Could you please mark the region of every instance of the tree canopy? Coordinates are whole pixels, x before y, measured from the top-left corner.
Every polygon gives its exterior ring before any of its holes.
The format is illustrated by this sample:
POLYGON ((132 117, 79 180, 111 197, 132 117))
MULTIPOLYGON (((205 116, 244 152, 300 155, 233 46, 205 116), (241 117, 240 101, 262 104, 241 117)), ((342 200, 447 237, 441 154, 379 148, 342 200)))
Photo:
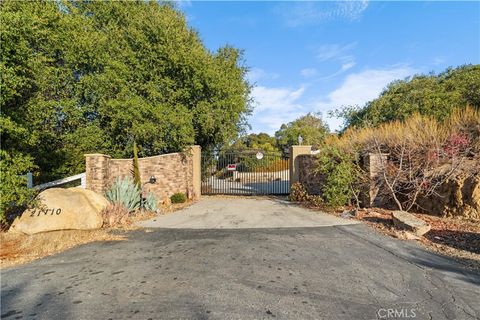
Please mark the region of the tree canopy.
POLYGON ((275 134, 275 138, 277 139, 277 143, 281 150, 284 150, 293 145, 297 145, 299 136, 303 137, 303 144, 308 145, 317 145, 322 144, 329 131, 327 124, 323 121, 319 115, 309 113, 287 124, 282 124, 279 130, 275 134))
POLYGON ((406 119, 415 113, 432 116, 439 120, 443 120, 457 108, 464 108, 469 105, 475 108, 480 108, 480 65, 466 65, 456 68, 450 68, 439 74, 419 75, 403 80, 394 81, 382 92, 378 98, 369 102, 361 109, 354 106, 347 106, 337 114, 345 118, 346 127, 375 127, 383 123, 406 119))
POLYGON ((135 140, 139 148, 139 157, 181 150, 184 146, 195 143, 207 147, 219 145, 234 138, 245 123, 245 118, 250 112, 249 93, 250 87, 245 78, 246 69, 243 64, 242 51, 227 45, 212 53, 204 47, 196 31, 187 26, 184 16, 171 5, 157 2, 44 1, 40 2, 1 1, 1 69, 2 149, 12 157, 32 160, 44 180, 80 172, 84 166, 83 152, 103 152, 116 157, 131 157, 135 140))
POLYGON ((132 157, 134 141, 138 146, 138 156, 147 156, 182 150, 185 146, 196 143, 207 149, 235 139, 246 123, 246 117, 250 112, 250 86, 245 77, 247 70, 240 50, 227 45, 212 53, 203 45, 197 32, 188 26, 183 15, 171 4, 154 1, 124 1, 120 2, 86 1, 10 1, 0 1, 0 73, 1 142, 0 161, 2 172, 0 220, 12 204, 22 205, 31 197, 23 174, 30 170, 34 170, 37 183, 78 173, 84 170, 84 153, 98 152, 117 157, 132 157))

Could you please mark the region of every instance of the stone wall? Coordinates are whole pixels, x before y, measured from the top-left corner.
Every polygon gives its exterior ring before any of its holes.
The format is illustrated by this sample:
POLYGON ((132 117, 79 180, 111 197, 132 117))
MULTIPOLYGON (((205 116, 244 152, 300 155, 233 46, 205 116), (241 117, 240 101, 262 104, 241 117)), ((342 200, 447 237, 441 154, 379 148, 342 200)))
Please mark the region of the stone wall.
MULTIPOLYGON (((143 158, 139 158, 139 169, 142 183, 148 182, 151 176, 155 176, 156 180, 154 184, 147 183, 144 187, 145 192, 152 192, 160 202, 178 191, 186 194, 188 198, 192 199, 200 196, 200 181, 195 181, 200 179, 200 146, 194 146, 190 149, 181 153, 173 153, 143 158)), ((118 177, 133 176, 133 159, 111 159, 111 156, 100 154, 86 154, 86 179, 87 189, 100 193, 104 193, 115 180, 118 177)))
POLYGON ((322 175, 316 172, 316 155, 298 155, 299 167, 299 181, 306 189, 309 194, 316 195, 321 195, 321 188, 323 184, 324 178, 322 175))

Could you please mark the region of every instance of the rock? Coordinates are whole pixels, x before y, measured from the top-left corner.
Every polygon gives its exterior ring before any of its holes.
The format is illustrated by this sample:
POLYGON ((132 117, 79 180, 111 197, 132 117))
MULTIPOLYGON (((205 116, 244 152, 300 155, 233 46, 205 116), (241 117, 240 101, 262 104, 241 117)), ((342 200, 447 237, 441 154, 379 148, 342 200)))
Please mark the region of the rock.
POLYGON ((71 188, 67 189, 70 190, 74 192, 80 193, 86 196, 90 202, 91 205, 93 206, 100 212, 110 204, 110 202, 102 195, 95 192, 94 191, 79 187, 73 187, 75 188, 71 188))
MULTIPOLYGON (((457 170, 460 172, 451 176, 440 184, 433 194, 427 197, 420 197, 417 201, 420 207, 426 212, 437 216, 450 217, 459 216, 472 219, 480 219, 480 168, 478 161, 474 163, 467 161, 457 170)), ((441 170, 441 167, 436 170, 441 170)))
POLYGON ((357 210, 353 209, 355 210, 346 210, 343 212, 342 212, 341 216, 342 218, 349 219, 355 217, 357 214, 357 210))
POLYGON ((392 214, 394 225, 397 228, 405 230, 411 232, 416 236, 421 236, 428 232, 431 227, 426 223, 424 221, 417 218, 413 215, 407 212, 403 211, 394 211, 392 214))
POLYGON ((103 223, 101 212, 108 202, 104 197, 89 190, 79 190, 80 188, 65 189, 59 188, 52 188, 41 192, 37 198, 38 202, 37 208, 29 209, 23 212, 20 218, 16 218, 9 231, 31 234, 48 231, 76 229, 83 230, 100 228, 103 223))

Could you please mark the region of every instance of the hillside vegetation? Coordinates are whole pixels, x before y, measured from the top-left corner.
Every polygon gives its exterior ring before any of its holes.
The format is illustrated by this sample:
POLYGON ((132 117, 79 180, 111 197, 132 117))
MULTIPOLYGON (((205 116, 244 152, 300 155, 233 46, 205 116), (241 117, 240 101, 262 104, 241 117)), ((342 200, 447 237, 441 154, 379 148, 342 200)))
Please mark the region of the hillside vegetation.
POLYGON ((321 195, 306 197, 301 186, 296 186, 294 196, 333 206, 352 204, 368 205, 362 197, 373 181, 379 188, 377 205, 409 211, 422 211, 438 215, 457 215, 480 219, 480 65, 466 65, 434 75, 419 75, 412 78, 393 82, 379 96, 360 109, 353 107, 344 108, 340 115, 345 116, 347 127, 338 135, 331 135, 325 139, 318 157, 316 167, 320 177, 321 195), (382 155, 374 182, 366 169, 364 161, 367 154, 382 155))
POLYGON ((480 108, 480 65, 467 65, 456 68, 451 68, 439 74, 419 75, 403 80, 394 81, 381 93, 379 97, 369 102, 362 108, 351 106, 344 107, 338 114, 345 119, 346 128, 374 127, 386 122, 401 120, 405 120, 416 113, 427 116, 431 116, 438 120, 443 120, 458 108, 463 108, 468 105, 474 108, 480 108))

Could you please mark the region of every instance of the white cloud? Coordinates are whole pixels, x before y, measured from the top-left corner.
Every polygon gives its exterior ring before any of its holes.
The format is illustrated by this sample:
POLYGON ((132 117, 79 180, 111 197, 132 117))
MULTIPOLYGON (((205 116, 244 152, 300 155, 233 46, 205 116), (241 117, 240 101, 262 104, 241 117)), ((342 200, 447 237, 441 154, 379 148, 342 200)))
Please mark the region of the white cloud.
POLYGON ((311 77, 316 75, 317 74, 317 70, 314 68, 304 68, 306 69, 302 69, 300 72, 303 77, 311 77))
POLYGON ((275 73, 266 72, 266 71, 260 68, 253 68, 248 72, 247 77, 250 82, 255 83, 256 81, 268 79, 266 80, 273 80, 279 78, 279 74, 275 73))
POLYGON ((252 91, 252 95, 256 103, 255 111, 253 112, 258 112, 267 110, 282 111, 289 111, 297 108, 300 106, 295 102, 303 95, 305 88, 301 87, 297 89, 281 88, 270 88, 261 86, 257 86, 252 91))
POLYGON ((307 112, 302 104, 298 102, 302 97, 305 91, 305 87, 302 86, 294 89, 290 88, 280 88, 259 86, 254 88, 252 91, 252 96, 255 102, 255 107, 251 122, 253 131, 256 132, 263 131, 272 134, 280 128, 281 124, 289 122, 307 112))
POLYGON ((344 1, 306 2, 299 2, 292 4, 285 5, 285 4, 278 6, 276 12, 280 14, 285 20, 286 24, 291 27, 294 27, 302 25, 315 25, 320 23, 337 19, 343 19, 352 21, 357 20, 361 17, 363 12, 368 8, 368 1, 359 1, 351 0, 349 1, 344 1))
POLYGON ((369 69, 356 73, 352 73, 345 77, 344 81, 335 89, 329 93, 322 99, 306 100, 305 93, 307 87, 303 86, 295 88, 273 87, 267 87, 263 86, 255 87, 252 91, 252 96, 256 102, 256 107, 250 120, 253 132, 265 132, 272 134, 280 128, 281 124, 289 122, 309 112, 320 112, 325 115, 325 119, 331 130, 339 130, 344 122, 340 119, 327 117, 328 112, 343 106, 354 105, 362 106, 367 102, 376 98, 391 81, 402 79, 415 74, 419 71, 407 65, 397 65, 381 69, 369 69))
POLYGON ((351 60, 351 56, 347 53, 356 46, 356 42, 352 42, 354 43, 349 43, 345 45, 337 44, 326 44, 319 47, 317 57, 320 61, 335 60, 351 60))
POLYGON ((352 61, 348 62, 347 62, 343 64, 342 63, 341 70, 342 72, 346 71, 350 69, 355 66, 356 63, 352 61))
POLYGON ((356 65, 355 57, 348 52, 356 46, 356 42, 347 44, 343 45, 337 44, 326 44, 319 47, 317 55, 317 58, 320 62, 333 61, 337 62, 341 64, 340 68, 335 72, 327 76, 323 76, 321 79, 323 80, 332 78, 339 75, 348 70, 352 68, 356 65))
MULTIPOLYGON (((342 84, 335 90, 328 94, 327 98, 316 103, 316 109, 324 113, 343 106, 354 105, 362 106, 366 103, 376 98, 390 82, 410 76, 416 73, 416 70, 408 66, 396 66, 386 69, 368 69, 358 73, 354 73, 347 76, 342 84)), ((342 120, 327 118, 327 122, 332 130, 340 129, 342 120)))

